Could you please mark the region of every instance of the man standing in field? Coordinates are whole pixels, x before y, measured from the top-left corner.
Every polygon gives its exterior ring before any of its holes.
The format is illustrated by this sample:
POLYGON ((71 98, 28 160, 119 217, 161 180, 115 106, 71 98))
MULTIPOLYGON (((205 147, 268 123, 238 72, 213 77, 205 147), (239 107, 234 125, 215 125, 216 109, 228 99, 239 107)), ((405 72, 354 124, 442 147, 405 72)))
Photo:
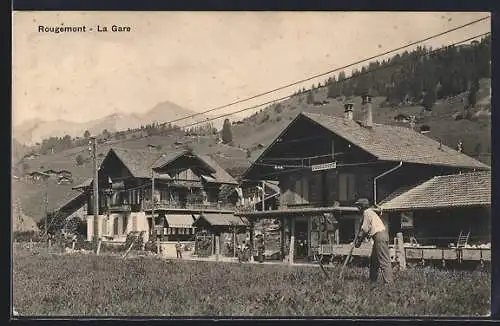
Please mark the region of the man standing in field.
POLYGON ((389 236, 385 226, 376 212, 370 208, 369 201, 363 198, 358 200, 355 204, 360 210, 362 212, 363 218, 360 233, 355 244, 355 248, 359 248, 364 238, 373 239, 373 246, 370 261, 369 277, 371 282, 376 282, 378 278, 379 269, 381 270, 382 278, 385 284, 393 284, 393 279, 392 266, 391 264, 389 246, 389 236))

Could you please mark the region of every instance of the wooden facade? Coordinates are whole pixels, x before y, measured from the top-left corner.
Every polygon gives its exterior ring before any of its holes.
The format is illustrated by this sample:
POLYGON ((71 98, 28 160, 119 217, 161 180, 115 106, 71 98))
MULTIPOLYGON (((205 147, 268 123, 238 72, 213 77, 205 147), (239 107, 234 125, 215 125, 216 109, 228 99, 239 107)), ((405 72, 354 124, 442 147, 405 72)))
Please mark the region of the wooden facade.
MULTIPOLYGON (((163 241, 192 241, 194 237, 194 229, 192 228, 193 214, 198 214, 203 211, 214 212, 231 212, 235 207, 220 197, 222 187, 235 187, 237 182, 227 183, 218 180, 213 176, 215 169, 191 152, 187 151, 180 154, 164 164, 161 164, 162 157, 150 161, 148 167, 141 169, 145 172, 137 173, 139 169, 130 167, 133 163, 127 161, 110 149, 99 170, 99 215, 103 216, 104 226, 100 228, 106 238, 124 242, 127 232, 136 231, 144 231, 163 241), (169 217, 178 217, 183 215, 186 221, 191 219, 190 223, 179 225, 169 225, 169 217), (155 219, 153 228, 153 214, 155 219)), ((87 203, 89 219, 93 214, 93 195, 89 194, 87 203)), ((86 187, 91 189, 90 185, 86 187)))
MULTIPOLYGON (((293 259, 310 259, 318 246, 322 244, 337 245, 348 244, 352 242, 359 227, 361 216, 353 205, 358 198, 367 198, 373 204, 377 205, 385 198, 400 189, 412 186, 435 176, 470 172, 477 168, 474 161, 467 167, 469 160, 465 157, 466 165, 454 159, 454 154, 462 158, 463 154, 450 153, 449 158, 439 152, 443 161, 450 160, 445 164, 435 163, 429 158, 429 163, 425 162, 425 153, 405 156, 404 149, 414 145, 407 140, 392 144, 388 141, 382 149, 381 139, 375 136, 382 127, 372 128, 349 121, 344 122, 352 131, 352 136, 344 130, 339 135, 336 131, 337 126, 343 127, 342 118, 333 118, 334 123, 326 127, 311 119, 300 113, 244 174, 244 178, 255 180, 278 180, 280 188, 280 202, 278 210, 263 213, 240 213, 252 220, 260 218, 276 218, 281 220, 282 256, 290 254, 288 244, 294 243, 293 259), (392 159, 380 159, 380 155, 389 156, 392 146, 400 152, 392 159), (325 214, 331 216, 335 223, 329 224, 325 214), (357 139, 354 135, 359 135, 363 138, 357 139), (310 208, 323 208, 318 211, 310 208), (337 209, 345 207, 352 209, 337 209)), ((382 213, 381 217, 389 232, 392 240, 397 232, 401 231, 401 212, 382 213)), ((416 145, 434 154, 441 145, 431 140, 420 138, 425 136, 415 133, 416 145)), ((415 219, 422 232, 426 232, 425 219, 421 217, 422 213, 415 213, 415 219)), ((450 235, 459 236, 457 230, 450 228, 450 235)), ((464 225, 474 223, 470 214, 464 225)), ((438 219, 428 218, 435 224, 438 219)), ((452 223, 450 219, 443 223, 452 223)), ((435 238, 438 234, 429 235, 435 238)))

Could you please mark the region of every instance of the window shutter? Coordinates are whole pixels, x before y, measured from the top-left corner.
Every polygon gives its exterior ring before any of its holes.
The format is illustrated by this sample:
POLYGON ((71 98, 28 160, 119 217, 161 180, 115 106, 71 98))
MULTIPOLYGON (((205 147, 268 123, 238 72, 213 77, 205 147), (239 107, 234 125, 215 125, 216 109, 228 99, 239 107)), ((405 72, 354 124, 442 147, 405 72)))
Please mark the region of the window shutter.
POLYGON ((137 216, 135 215, 133 215, 131 216, 132 220, 132 231, 137 231, 137 216))

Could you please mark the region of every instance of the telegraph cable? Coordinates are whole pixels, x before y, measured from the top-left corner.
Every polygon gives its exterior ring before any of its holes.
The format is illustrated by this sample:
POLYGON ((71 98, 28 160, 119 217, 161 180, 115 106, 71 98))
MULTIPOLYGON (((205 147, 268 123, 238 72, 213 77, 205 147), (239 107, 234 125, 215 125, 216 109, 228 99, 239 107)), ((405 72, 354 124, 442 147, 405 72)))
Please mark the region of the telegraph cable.
MULTIPOLYGON (((176 119, 163 123, 165 125, 184 120, 215 111, 260 97, 273 93, 277 91, 309 81, 351 67, 377 58, 386 55, 393 53, 418 44, 456 31, 491 18, 489 15, 481 18, 442 32, 408 44, 361 60, 350 64, 308 77, 298 81, 293 82, 283 86, 239 100, 233 101, 233 102, 197 113, 189 115, 185 117, 176 119)), ((204 122, 211 121, 209 120, 205 120, 204 122)))
MULTIPOLYGON (((289 95, 279 98, 275 99, 259 104, 232 112, 224 114, 201 121, 181 126, 179 128, 184 128, 191 127, 197 125, 202 124, 225 117, 267 105, 272 104, 276 102, 285 100, 295 96, 296 95, 289 95)), ((429 52, 419 56, 409 58, 406 60, 414 60, 420 57, 428 56, 443 51, 448 48, 457 45, 482 37, 489 35, 492 32, 486 32, 452 44, 443 47, 429 52)), ((341 81, 335 81, 339 84, 351 79, 357 78, 363 75, 369 74, 375 71, 385 69, 393 66, 400 65, 406 61, 401 61, 393 64, 378 67, 359 74, 355 76, 351 76, 346 78, 341 81)), ((316 91, 312 89, 306 91, 301 93, 301 95, 307 93, 314 91, 316 91)), ((323 85, 317 89, 328 87, 330 85, 323 85)), ((203 115, 203 112, 199 113, 203 115)))

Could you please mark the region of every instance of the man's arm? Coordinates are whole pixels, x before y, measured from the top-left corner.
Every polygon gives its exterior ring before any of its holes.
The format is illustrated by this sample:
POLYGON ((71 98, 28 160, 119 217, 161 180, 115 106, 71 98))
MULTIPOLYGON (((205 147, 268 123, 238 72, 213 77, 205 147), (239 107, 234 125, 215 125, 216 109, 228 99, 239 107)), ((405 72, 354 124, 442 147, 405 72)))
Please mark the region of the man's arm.
POLYGON ((361 222, 359 230, 358 235, 354 244, 355 247, 358 248, 360 247, 366 235, 366 233, 363 229, 363 225, 365 224, 366 218, 363 216, 362 215, 360 223, 361 222))
POLYGON ((363 214, 360 227, 358 236, 355 243, 355 247, 358 248, 359 248, 362 242, 368 233, 369 227, 368 229, 367 222, 368 218, 365 217, 365 214, 363 214))

